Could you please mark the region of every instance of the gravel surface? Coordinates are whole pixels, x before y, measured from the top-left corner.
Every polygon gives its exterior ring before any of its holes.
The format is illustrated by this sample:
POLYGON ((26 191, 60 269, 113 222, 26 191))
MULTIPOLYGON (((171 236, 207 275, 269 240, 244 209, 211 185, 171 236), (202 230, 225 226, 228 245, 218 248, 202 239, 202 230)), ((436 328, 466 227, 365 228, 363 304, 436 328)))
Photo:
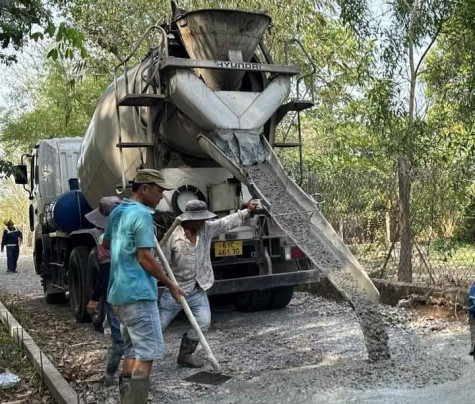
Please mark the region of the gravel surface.
POLYGON ((31 267, 33 265, 32 260, 32 255, 20 255, 17 268, 18 273, 14 274, 6 273, 6 254, 0 254, 0 292, 6 292, 13 294, 42 295, 43 293, 42 287, 38 276, 31 267))
MULTIPOLYGON (((420 397, 438 397, 438 403, 454 403, 449 394, 474 394, 472 378, 467 377, 468 372, 473 375, 473 359, 468 356, 469 336, 467 325, 458 321, 437 317, 429 312, 422 316, 411 310, 378 305, 378 310, 388 328, 392 359, 388 361, 368 362, 363 337, 355 312, 345 303, 337 303, 299 291, 286 309, 251 313, 239 313, 229 306, 214 307, 212 326, 207 336, 209 344, 225 373, 233 378, 220 386, 208 386, 188 382, 183 379, 197 372, 197 370, 179 368, 175 362, 181 336, 189 327, 185 318, 179 318, 165 331, 166 355, 163 361, 155 364, 151 392, 152 402, 229 403, 361 402, 388 403, 427 403, 420 397)), ((31 259, 22 259, 19 274, 25 282, 20 290, 16 282, 2 283, 0 287, 3 292, 22 290, 23 298, 11 296, 3 300, 9 306, 14 299, 14 313, 85 401, 91 403, 116 403, 118 396, 117 385, 106 389, 99 382, 103 367, 108 337, 93 331, 91 324, 75 324, 68 305, 47 305, 42 298, 40 288, 33 282, 26 281, 35 279, 31 259)))
POLYGON ((285 186, 269 165, 265 163, 257 166, 249 167, 247 171, 259 189, 271 204, 271 212, 275 219, 286 232, 307 254, 317 268, 326 273, 331 282, 352 302, 359 319, 363 332, 369 359, 373 361, 390 359, 390 354, 387 331, 377 306, 358 285, 351 275, 342 269, 342 265, 337 257, 329 247, 333 243, 326 241, 325 237, 310 221, 308 212, 299 212, 297 203, 290 194, 286 192, 285 186))

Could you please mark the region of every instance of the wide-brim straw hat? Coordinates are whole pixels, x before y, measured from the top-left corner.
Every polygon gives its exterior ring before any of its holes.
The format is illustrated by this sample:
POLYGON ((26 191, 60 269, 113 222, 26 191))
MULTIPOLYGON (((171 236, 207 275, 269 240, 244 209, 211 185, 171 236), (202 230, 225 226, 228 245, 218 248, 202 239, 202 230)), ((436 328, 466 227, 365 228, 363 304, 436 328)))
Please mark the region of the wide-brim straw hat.
POLYGON ((181 222, 190 221, 196 221, 209 220, 217 218, 218 216, 208 210, 206 202, 198 200, 192 200, 186 203, 185 212, 178 216, 181 222))
POLYGON ((96 227, 104 230, 107 224, 108 217, 114 208, 118 206, 121 202, 120 198, 115 196, 111 196, 109 197, 104 197, 100 199, 98 207, 85 215, 86 219, 96 227))

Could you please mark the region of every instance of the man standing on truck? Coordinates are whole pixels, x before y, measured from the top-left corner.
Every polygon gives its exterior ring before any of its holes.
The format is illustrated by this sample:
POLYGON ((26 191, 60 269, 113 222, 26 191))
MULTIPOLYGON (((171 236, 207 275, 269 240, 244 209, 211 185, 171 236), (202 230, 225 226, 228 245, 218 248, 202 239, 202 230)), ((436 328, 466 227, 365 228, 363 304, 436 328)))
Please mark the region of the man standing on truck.
MULTIPOLYGON (((181 223, 173 232, 165 244, 163 251, 172 269, 178 283, 185 292, 185 298, 200 328, 204 332, 208 330, 211 319, 210 307, 206 291, 214 284, 214 276, 210 254, 211 242, 213 238, 238 226, 259 206, 257 200, 252 200, 247 203, 247 208, 217 220, 217 215, 209 211, 205 202, 198 200, 192 200, 187 203, 183 214, 179 216, 181 223)), ((200 359, 192 356, 196 349, 199 341, 196 332, 192 329, 182 336, 177 362, 180 366, 196 368, 202 367, 205 363, 200 359)), ((173 299, 168 290, 161 295, 159 308, 161 325, 164 330, 182 309, 182 306, 173 299)))
POLYGON ((130 199, 124 198, 119 206, 112 211, 104 234, 104 247, 111 250, 111 266, 107 300, 111 304, 121 323, 121 332, 124 343, 124 361, 119 383, 120 396, 123 403, 147 403, 149 380, 153 360, 162 359, 164 351, 164 345, 157 302, 158 298, 157 279, 169 289, 171 296, 178 301, 183 292, 179 286, 172 283, 154 257, 152 252, 155 242, 152 214, 153 210, 162 198, 162 191, 172 189, 164 180, 159 171, 148 169, 138 170, 132 186, 132 195, 130 199))
POLYGON ((1 245, 1 252, 3 253, 6 246, 7 260, 7 273, 17 273, 17 263, 19 255, 19 246, 22 241, 22 234, 20 230, 16 227, 14 227, 14 222, 10 219, 4 222, 6 229, 4 230, 1 245))

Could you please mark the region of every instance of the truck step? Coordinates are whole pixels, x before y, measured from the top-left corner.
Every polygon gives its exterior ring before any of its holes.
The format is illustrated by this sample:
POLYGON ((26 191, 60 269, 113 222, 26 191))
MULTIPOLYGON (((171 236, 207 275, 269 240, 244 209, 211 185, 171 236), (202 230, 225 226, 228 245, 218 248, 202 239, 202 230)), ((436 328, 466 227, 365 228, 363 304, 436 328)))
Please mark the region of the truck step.
POLYGON ((165 96, 161 94, 128 94, 118 101, 117 105, 120 107, 123 106, 143 106, 150 107, 157 106, 163 102, 164 102, 165 96))
POLYGON ((121 148, 134 148, 149 147, 153 147, 155 143, 151 142, 121 142, 123 143, 118 143, 117 142, 116 147, 121 148))
POLYGON ((288 148, 300 147, 303 145, 300 143, 274 143, 273 147, 288 148))
POLYGON ((277 111, 277 122, 280 122, 287 113, 291 111, 301 111, 307 109, 308 109, 314 106, 314 102, 313 102, 309 100, 300 100, 296 99, 298 100, 293 100, 287 103, 280 106, 277 111))

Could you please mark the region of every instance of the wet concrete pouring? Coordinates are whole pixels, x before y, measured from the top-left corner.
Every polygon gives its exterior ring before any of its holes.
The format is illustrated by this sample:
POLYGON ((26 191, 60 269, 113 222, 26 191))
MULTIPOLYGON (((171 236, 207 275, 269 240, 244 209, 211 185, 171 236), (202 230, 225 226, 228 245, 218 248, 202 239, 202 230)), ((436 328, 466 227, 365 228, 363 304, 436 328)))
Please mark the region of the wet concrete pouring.
POLYGON ((390 352, 388 344, 388 335, 377 306, 359 287, 357 283, 349 273, 341 271, 341 262, 331 252, 321 239, 322 235, 318 231, 310 222, 309 217, 313 212, 299 212, 297 205, 282 182, 267 163, 248 168, 248 173, 258 188, 270 203, 271 213, 285 232, 305 251, 316 267, 326 274, 331 282, 336 286, 340 293, 348 298, 356 312, 362 328, 369 359, 373 361, 386 360, 390 358, 390 352))
MULTIPOLYGON (((464 314, 459 314, 460 320, 444 317, 381 305, 376 306, 388 330, 391 361, 368 362, 364 339, 356 315, 346 302, 339 303, 314 296, 308 293, 297 292, 287 308, 253 313, 240 313, 230 306, 213 307, 212 327, 206 337, 225 374, 232 376, 231 380, 219 386, 208 386, 188 382, 183 379, 198 371, 178 367, 175 362, 181 334, 189 328, 186 318, 179 318, 165 332, 166 354, 164 360, 154 365, 151 402, 236 403, 298 403, 302 402, 315 403, 367 402, 382 403, 428 403, 435 396, 440 403, 454 402, 449 394, 462 393, 475 398, 472 376, 474 364, 472 357, 468 356, 469 334, 464 314)), ((103 387, 98 381, 103 369, 108 336, 95 332, 90 324, 75 324, 67 304, 54 306, 48 305, 42 299, 39 279, 35 276, 31 259, 22 256, 19 275, 0 274, 0 292, 9 293, 4 302, 9 306, 14 299, 16 312, 22 311, 30 332, 65 377, 88 403, 116 403, 118 398, 117 386, 103 387)), ((4 260, 0 260, 0 266, 4 267, 4 260)))

